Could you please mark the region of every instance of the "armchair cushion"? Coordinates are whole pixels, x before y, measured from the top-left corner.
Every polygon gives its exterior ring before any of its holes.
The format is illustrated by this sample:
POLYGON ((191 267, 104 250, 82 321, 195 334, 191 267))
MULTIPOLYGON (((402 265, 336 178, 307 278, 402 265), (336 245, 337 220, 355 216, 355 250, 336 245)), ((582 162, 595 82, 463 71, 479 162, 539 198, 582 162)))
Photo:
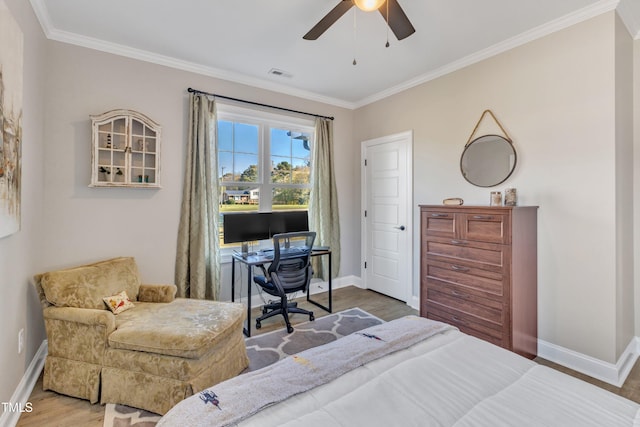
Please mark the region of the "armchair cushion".
POLYGON ((108 341, 111 348, 137 351, 193 359, 200 358, 219 342, 227 339, 230 334, 237 332, 236 323, 240 325, 244 318, 244 308, 241 304, 201 300, 177 298, 171 304, 137 302, 135 309, 127 311, 117 316, 117 329, 109 336, 108 341))
POLYGON ((139 290, 138 301, 145 302, 167 303, 173 301, 177 292, 177 287, 172 284, 155 285, 145 284, 141 284, 139 290))
POLYGON ((108 310, 102 298, 116 294, 124 290, 134 302, 138 295, 140 284, 138 269, 134 259, 130 257, 122 257, 73 268, 45 273, 40 278, 40 282, 48 302, 58 307, 72 307, 108 310))

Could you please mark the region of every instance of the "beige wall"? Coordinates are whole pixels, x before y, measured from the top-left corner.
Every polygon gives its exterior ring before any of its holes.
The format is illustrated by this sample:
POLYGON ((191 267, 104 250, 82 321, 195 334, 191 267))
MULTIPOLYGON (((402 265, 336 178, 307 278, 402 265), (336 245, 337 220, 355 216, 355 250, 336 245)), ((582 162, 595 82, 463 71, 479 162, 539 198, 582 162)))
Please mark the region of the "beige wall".
MULTIPOLYGON (((633 162, 634 176, 633 178, 635 193, 640 189, 640 113, 640 74, 640 39, 634 42, 634 54, 633 63, 634 67, 633 76, 634 89, 633 87, 634 103, 634 135, 633 139, 634 143, 633 162)), ((635 248, 634 251, 634 281, 635 285, 634 288, 635 326, 634 331, 637 336, 640 332, 640 197, 634 197, 633 203, 634 211, 634 227, 633 231, 635 248)))
MULTIPOLYGON (((628 149, 628 144, 616 146, 615 13, 611 12, 561 31, 357 110, 355 120, 356 140, 360 141, 410 129, 414 129, 414 204, 439 203, 446 197, 462 197, 466 204, 488 205, 490 189, 474 187, 465 181, 459 171, 459 156, 483 110, 491 108, 513 139, 518 155, 518 165, 512 177, 494 191, 516 186, 520 205, 539 205, 539 337, 543 340, 615 364, 620 350, 617 341, 617 287, 629 288, 629 283, 617 284, 617 280, 628 280, 628 268, 619 269, 617 263, 628 258, 615 255, 620 248, 617 242, 616 179, 630 178, 628 168, 620 176, 616 172, 616 156, 628 149)), ((414 243, 415 295, 419 279, 419 243, 416 235, 414 243)), ((629 205, 627 201, 621 214, 627 219, 629 205)), ((419 220, 417 205, 414 209, 414 222, 419 220)), ((627 313, 623 324, 630 322, 627 313)))
MULTIPOLYGON (((120 255, 136 256, 144 282, 173 282, 177 232, 182 189, 185 151, 188 87, 254 101, 336 117, 334 125, 336 143, 344 155, 336 156, 336 178, 339 184, 343 253, 341 274, 356 274, 359 266, 356 259, 357 237, 356 216, 358 189, 350 184, 357 176, 357 149, 352 142, 352 111, 210 78, 182 71, 57 42, 51 42, 49 48, 46 103, 45 194, 46 218, 49 225, 45 227, 43 247, 45 269, 120 255), (125 108, 140 111, 162 125, 161 181, 162 189, 90 188, 91 130, 89 115, 101 113, 116 108, 125 108)), ((229 279, 223 277, 223 296, 228 295, 229 279)))
POLYGON ((30 278, 39 265, 42 230, 43 190, 42 152, 43 140, 42 124, 44 116, 42 101, 44 92, 43 81, 45 69, 45 40, 29 3, 21 0, 7 0, 6 4, 21 28, 24 36, 24 64, 22 174, 22 213, 21 230, 13 235, 0 239, 0 292, 2 296, 2 307, 0 314, 0 403, 9 401, 22 377, 24 372, 44 338, 41 313, 34 290, 30 283, 30 278), (26 348, 22 354, 18 354, 18 331, 23 328, 26 332, 26 348))
POLYGON ((616 120, 616 163, 615 167, 616 179, 616 264, 617 271, 616 280, 616 360, 622 355, 634 335, 634 275, 633 210, 633 53, 633 40, 620 18, 616 18, 615 46, 616 102, 615 108, 616 120))

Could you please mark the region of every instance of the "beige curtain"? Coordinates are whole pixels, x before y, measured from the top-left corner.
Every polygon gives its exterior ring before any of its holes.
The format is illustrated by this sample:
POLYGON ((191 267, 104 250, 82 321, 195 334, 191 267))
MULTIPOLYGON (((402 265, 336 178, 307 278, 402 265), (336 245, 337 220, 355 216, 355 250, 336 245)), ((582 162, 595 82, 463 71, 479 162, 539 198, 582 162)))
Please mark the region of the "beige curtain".
POLYGON ((191 93, 189 101, 189 125, 186 168, 183 186, 183 195, 178 235, 175 275, 175 281, 178 288, 178 297, 217 300, 219 295, 220 270, 219 253, 219 237, 218 222, 219 204, 217 166, 217 151, 215 102, 203 94, 191 93))
MULTIPOLYGON (((315 135, 313 147, 310 200, 309 205, 309 212, 310 230, 317 232, 315 246, 330 246, 332 253, 332 276, 337 277, 340 266, 340 231, 337 193, 334 174, 333 147, 333 121, 329 119, 316 118, 315 125, 315 135)), ((325 257, 314 257, 314 268, 316 275, 326 280, 329 276, 328 271, 328 263, 325 257)))

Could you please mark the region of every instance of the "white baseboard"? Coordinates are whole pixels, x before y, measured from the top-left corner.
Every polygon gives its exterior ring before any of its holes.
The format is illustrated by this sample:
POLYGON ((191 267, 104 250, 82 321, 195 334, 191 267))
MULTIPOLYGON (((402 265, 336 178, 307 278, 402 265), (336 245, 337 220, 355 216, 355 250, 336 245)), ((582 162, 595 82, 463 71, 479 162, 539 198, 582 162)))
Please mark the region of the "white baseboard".
POLYGON ((419 311, 420 309, 420 300, 419 296, 412 295, 410 299, 407 303, 410 307, 414 309, 419 311))
MULTIPOLYGON (((48 344, 47 340, 44 340, 26 370, 21 380, 11 398, 10 403, 13 405, 19 404, 19 408, 25 408, 31 394, 43 368, 45 360, 47 354, 48 344)), ((5 427, 12 427, 16 425, 21 415, 20 411, 4 411, 0 417, 0 426, 5 427)))
POLYGON ((596 379, 600 380, 618 387, 622 386, 634 365, 635 362, 640 354, 640 337, 633 337, 616 364, 609 363, 542 340, 538 340, 538 356, 542 358, 582 373, 596 379))

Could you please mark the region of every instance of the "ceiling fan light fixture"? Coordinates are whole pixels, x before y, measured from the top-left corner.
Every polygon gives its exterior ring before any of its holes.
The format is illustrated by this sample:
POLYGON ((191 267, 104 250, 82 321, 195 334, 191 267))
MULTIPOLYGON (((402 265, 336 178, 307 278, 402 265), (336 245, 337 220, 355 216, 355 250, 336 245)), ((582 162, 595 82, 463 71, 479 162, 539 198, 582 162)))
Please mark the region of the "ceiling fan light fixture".
POLYGON ((353 0, 354 4, 360 9, 367 12, 372 11, 374 11, 380 8, 385 2, 385 0, 353 0))

